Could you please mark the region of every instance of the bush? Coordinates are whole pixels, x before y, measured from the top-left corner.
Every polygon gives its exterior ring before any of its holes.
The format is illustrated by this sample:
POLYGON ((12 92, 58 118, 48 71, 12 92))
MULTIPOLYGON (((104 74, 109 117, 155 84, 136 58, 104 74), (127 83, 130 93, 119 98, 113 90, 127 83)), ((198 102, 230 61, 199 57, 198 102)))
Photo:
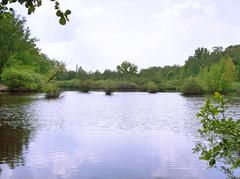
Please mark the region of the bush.
POLYGON ((236 95, 239 96, 240 96, 240 83, 235 83, 231 86, 233 86, 233 90, 236 95))
POLYGON ((106 86, 104 88, 105 93, 106 95, 110 95, 114 92, 115 88, 115 87, 114 83, 110 83, 106 84, 106 86))
POLYGON ((113 86, 115 86, 115 83, 117 83, 111 80, 99 80, 97 81, 91 81, 90 86, 91 90, 103 90, 110 85, 113 86))
POLYGON ((138 89, 138 85, 134 83, 126 82, 118 82, 116 86, 116 89, 119 91, 126 91, 124 92, 129 91, 137 91, 138 89))
POLYGON ((150 81, 147 85, 147 91, 150 93, 157 93, 158 92, 158 88, 156 84, 157 83, 151 82, 150 81))
POLYGON ((164 81, 162 82, 161 91, 177 91, 179 86, 181 86, 182 82, 179 80, 172 80, 170 81, 164 81))
POLYGON ((91 90, 101 90, 105 91, 109 90, 120 91, 138 91, 138 85, 134 83, 123 81, 104 80, 90 81, 83 81, 75 80, 71 80, 69 81, 57 81, 58 86, 62 89, 73 90, 78 90, 82 92, 88 93, 91 90))
POLYGON ((45 97, 48 98, 58 98, 60 95, 60 90, 56 84, 52 83, 49 83, 51 84, 46 84, 48 85, 44 86, 43 91, 45 93, 45 97))
POLYGON ((90 82, 86 81, 82 81, 81 83, 80 81, 79 90, 80 91, 86 93, 88 93, 90 90, 90 82))
POLYGON ((12 68, 6 68, 3 72, 1 76, 3 83, 7 85, 10 90, 15 91, 40 91, 43 83, 42 76, 39 74, 30 69, 24 68, 14 67, 10 67, 12 68))
POLYGON ((114 91, 110 88, 106 87, 104 90, 106 95, 112 95, 112 94, 114 91))
POLYGON ((202 84, 197 79, 193 78, 190 78, 186 80, 182 88, 182 93, 185 95, 200 95, 204 94, 205 90, 202 84))
POLYGON ((63 81, 57 81, 57 85, 58 85, 60 89, 69 90, 79 90, 79 85, 80 87, 79 82, 80 84, 79 80, 73 79, 75 80, 63 81))

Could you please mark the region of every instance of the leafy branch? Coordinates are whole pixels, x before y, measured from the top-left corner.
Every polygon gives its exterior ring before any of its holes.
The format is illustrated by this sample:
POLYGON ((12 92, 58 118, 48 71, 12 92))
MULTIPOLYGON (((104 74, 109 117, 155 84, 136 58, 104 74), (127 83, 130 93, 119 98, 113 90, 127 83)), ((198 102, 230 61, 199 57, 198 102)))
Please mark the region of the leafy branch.
POLYGON ((200 159, 208 161, 208 167, 214 167, 225 173, 228 177, 233 178, 238 178, 235 171, 240 167, 240 120, 235 120, 230 117, 228 119, 225 114, 226 110, 226 102, 223 97, 219 93, 215 93, 214 97, 206 100, 205 104, 200 110, 200 112, 196 115, 200 119, 201 127, 199 130, 200 139, 197 143, 194 149, 193 148, 194 153, 200 153, 200 159))
MULTIPOLYGON (((9 4, 16 3, 20 4, 25 6, 28 11, 29 16, 30 15, 35 12, 36 8, 42 6, 42 0, 2 0, 0 3, 0 16, 6 16, 14 12, 14 9, 10 7, 8 7, 9 4)), ((71 13, 70 9, 65 11, 61 10, 60 3, 59 4, 58 0, 49 0, 55 3, 54 7, 56 11, 56 14, 59 18, 59 22, 61 25, 65 25, 68 20, 69 22, 69 16, 71 13)))

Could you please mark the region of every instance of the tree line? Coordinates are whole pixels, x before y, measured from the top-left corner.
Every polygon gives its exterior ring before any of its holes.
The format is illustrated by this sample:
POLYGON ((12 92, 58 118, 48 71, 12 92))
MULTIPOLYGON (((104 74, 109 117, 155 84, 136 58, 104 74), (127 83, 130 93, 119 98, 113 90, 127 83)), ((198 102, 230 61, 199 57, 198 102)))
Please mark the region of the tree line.
POLYGON ((131 63, 126 60, 116 67, 116 70, 111 70, 107 69, 102 72, 98 71, 92 72, 87 72, 81 67, 77 66, 75 71, 71 70, 66 71, 61 75, 58 78, 63 88, 77 88, 78 81, 83 81, 88 82, 92 89, 100 89, 104 88, 104 84, 110 82, 115 83, 120 91, 122 91, 121 84, 125 84, 125 86, 130 88, 125 90, 150 91, 161 91, 181 91, 186 94, 194 95, 195 94, 212 93, 216 91, 223 93, 234 92, 239 93, 240 69, 240 45, 233 46, 230 46, 225 49, 221 47, 214 47, 211 51, 206 48, 200 48, 196 49, 194 55, 188 57, 183 66, 178 65, 159 67, 156 66, 144 69, 138 69, 137 65, 131 63))
POLYGON ((106 90, 106 88, 116 91, 147 91, 151 92, 166 91, 181 91, 185 94, 196 94, 211 93, 217 91, 223 93, 233 92, 240 93, 239 89, 240 75, 240 45, 229 46, 225 49, 221 47, 214 47, 210 50, 206 48, 197 48, 194 53, 186 60, 184 66, 177 65, 160 67, 156 66, 143 69, 139 69, 138 66, 128 61, 124 61, 117 66, 115 70, 111 70, 107 69, 102 72, 98 70, 92 72, 88 72, 81 67, 77 65, 75 70, 68 70, 62 62, 48 58, 45 54, 41 53, 40 49, 36 45, 37 39, 31 37, 29 28, 25 27, 25 19, 13 14, 6 16, 0 18, 0 79, 2 83, 8 86, 10 90, 25 91, 43 91, 46 89, 60 88, 64 90, 80 90, 84 91, 93 90, 106 90))

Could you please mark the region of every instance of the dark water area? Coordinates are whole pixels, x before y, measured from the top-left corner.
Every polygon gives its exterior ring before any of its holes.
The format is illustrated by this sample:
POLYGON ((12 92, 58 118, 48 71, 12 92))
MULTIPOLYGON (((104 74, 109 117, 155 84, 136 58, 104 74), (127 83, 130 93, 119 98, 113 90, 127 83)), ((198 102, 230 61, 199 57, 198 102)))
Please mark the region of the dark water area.
MULTIPOLYGON (((206 162, 199 160, 197 155, 192 153, 192 149, 197 138, 197 130, 200 125, 195 116, 204 101, 204 97, 185 97, 177 93, 159 93, 155 94, 141 93, 115 93, 110 97, 101 92, 92 92, 88 94, 76 92, 63 92, 61 99, 46 100, 42 94, 28 94, 20 95, 0 94, 0 179, 23 179, 34 178, 38 179, 73 178, 109 178, 120 179, 130 178, 135 179, 156 178, 160 179, 181 178, 213 178, 220 179, 226 177, 216 169, 207 169, 206 162)), ((230 105, 230 113, 234 116, 239 116, 240 101, 236 97, 230 105)))

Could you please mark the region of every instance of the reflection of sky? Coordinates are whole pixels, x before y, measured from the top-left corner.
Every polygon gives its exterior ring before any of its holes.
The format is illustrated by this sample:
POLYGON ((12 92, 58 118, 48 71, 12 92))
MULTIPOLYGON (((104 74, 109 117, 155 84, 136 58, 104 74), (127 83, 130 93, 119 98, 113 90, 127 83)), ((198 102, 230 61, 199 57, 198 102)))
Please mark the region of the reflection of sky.
POLYGON ((195 115, 203 101, 201 98, 186 98, 176 93, 161 93, 154 95, 150 95, 146 93, 116 93, 110 97, 100 93, 83 94, 76 92, 63 93, 64 97, 58 100, 38 100, 31 103, 30 110, 38 128, 34 138, 24 155, 25 159, 25 166, 16 167, 13 171, 4 165, 1 165, 2 171, 1 178, 26 178, 26 174, 29 178, 144 178, 176 178, 176 176, 181 176, 185 178, 225 178, 215 170, 206 170, 206 166, 204 162, 198 160, 197 156, 191 153, 194 143, 196 130, 199 125, 196 119, 195 115))
POLYGON ((50 170, 50 174, 52 175, 65 177, 67 178, 71 176, 72 171, 81 169, 81 165, 85 163, 90 163, 98 161, 95 156, 91 151, 81 150, 81 140, 77 140, 81 138, 79 138, 70 132, 70 134, 54 133, 45 131, 43 134, 38 136, 38 142, 34 143, 30 146, 32 150, 31 154, 28 159, 29 159, 28 164, 33 169, 33 173, 38 174, 39 170, 49 168, 46 170, 50 170))
POLYGON ((173 94, 165 93, 154 95, 150 95, 146 93, 135 93, 131 96, 131 92, 126 98, 124 93, 120 93, 116 94, 112 97, 107 98, 103 93, 80 94, 76 92, 77 93, 72 93, 65 98, 55 101, 43 101, 38 103, 35 112, 39 119, 41 124, 45 124, 44 127, 50 129, 64 127, 74 124, 82 127, 93 128, 105 128, 131 130, 150 130, 169 129, 179 131, 186 133, 194 133, 196 128, 195 119, 195 115, 199 106, 199 99, 195 101, 186 99, 178 94, 173 94), (49 106, 46 110, 45 105, 49 106), (170 103, 169 101, 175 101, 170 103))
MULTIPOLYGON (((97 130, 91 131, 85 130, 60 132, 54 132, 40 131, 40 133, 33 143, 30 145, 30 149, 26 155, 26 166, 17 168, 15 171, 5 169, 5 174, 8 170, 10 175, 19 178, 26 175, 36 178, 89 178, 93 177, 100 178, 176 178, 176 176, 182 176, 185 178, 193 178, 197 176, 199 178, 221 178, 221 175, 217 175, 215 171, 206 170, 204 165, 191 155, 193 144, 191 143, 192 137, 181 135, 176 136, 176 133, 170 131, 152 132, 143 133, 134 131, 107 131, 97 130)), ((7 176, 6 174, 1 176, 7 176)))

